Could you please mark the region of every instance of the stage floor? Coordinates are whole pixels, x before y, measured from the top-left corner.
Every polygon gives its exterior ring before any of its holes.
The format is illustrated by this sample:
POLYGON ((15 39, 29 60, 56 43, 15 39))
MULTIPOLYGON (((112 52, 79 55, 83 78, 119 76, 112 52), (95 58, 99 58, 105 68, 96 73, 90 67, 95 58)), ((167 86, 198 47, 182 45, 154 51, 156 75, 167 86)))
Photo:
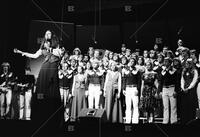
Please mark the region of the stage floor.
POLYGON ((33 122, 32 121, 16 120, 0 120, 0 136, 3 137, 144 137, 148 136, 155 137, 195 137, 199 136, 200 124, 200 119, 195 119, 197 120, 192 121, 186 125, 177 124, 175 125, 165 125, 157 123, 145 124, 139 124, 135 125, 131 124, 121 124, 107 123, 103 122, 100 120, 91 120, 85 119, 87 120, 82 120, 74 122, 67 122, 60 128, 56 130, 55 128, 49 128, 51 127, 47 124, 43 124, 45 125, 41 127, 39 126, 35 126, 33 122))

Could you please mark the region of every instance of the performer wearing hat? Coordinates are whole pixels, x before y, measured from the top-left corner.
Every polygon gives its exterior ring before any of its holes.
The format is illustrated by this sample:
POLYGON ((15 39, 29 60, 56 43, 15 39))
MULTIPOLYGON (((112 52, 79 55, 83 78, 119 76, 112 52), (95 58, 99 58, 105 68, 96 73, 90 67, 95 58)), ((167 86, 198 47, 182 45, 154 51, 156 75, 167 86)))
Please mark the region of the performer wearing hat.
POLYGON ((81 54, 81 51, 78 47, 73 50, 73 55, 70 56, 70 60, 73 59, 78 60, 79 55, 81 54))
POLYGON ((181 63, 184 68, 186 61, 190 56, 190 51, 187 47, 183 47, 181 51, 181 55, 179 56, 181 56, 180 60, 181 58, 181 63))
POLYGON ((167 56, 164 60, 164 66, 162 68, 162 73, 161 71, 162 76, 162 80, 163 86, 162 91, 163 109, 163 124, 168 124, 170 122, 172 124, 177 123, 177 100, 176 96, 175 87, 177 79, 176 76, 177 76, 175 72, 176 72, 176 70, 172 65, 172 59, 168 57, 167 56), (170 121, 169 119, 170 117, 170 121))
POLYGON ((170 50, 167 51, 167 56, 165 57, 168 57, 172 59, 174 58, 174 55, 172 51, 170 50))
POLYGON ((181 81, 182 96, 181 97, 181 122, 184 124, 191 121, 191 120, 195 119, 196 114, 196 110, 198 107, 198 102, 197 98, 196 87, 198 76, 198 72, 191 58, 188 58, 186 61, 185 65, 182 72, 181 81))
POLYGON ((13 73, 11 72, 10 71, 10 64, 7 62, 3 62, 1 66, 2 66, 2 72, 3 72, 0 76, 0 104, 1 118, 9 118, 10 107, 11 103, 12 95, 12 83, 14 79, 13 73))

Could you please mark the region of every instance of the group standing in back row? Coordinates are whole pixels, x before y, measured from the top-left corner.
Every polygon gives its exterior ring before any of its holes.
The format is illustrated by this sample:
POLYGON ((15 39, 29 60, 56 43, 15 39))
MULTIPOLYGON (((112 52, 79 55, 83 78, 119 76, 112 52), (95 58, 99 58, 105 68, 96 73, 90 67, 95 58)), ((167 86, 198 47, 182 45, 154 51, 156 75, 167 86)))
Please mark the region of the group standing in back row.
POLYGON ((111 122, 128 123, 139 123, 139 117, 145 117, 149 123, 154 122, 156 117, 163 117, 163 124, 177 124, 179 117, 181 123, 186 123, 194 119, 196 115, 196 111, 199 107, 200 96, 199 95, 200 90, 198 85, 199 69, 199 62, 198 55, 196 50, 191 50, 183 45, 183 41, 179 40, 177 49, 174 54, 167 46, 164 46, 162 51, 158 51, 158 44, 155 44, 154 49, 149 51, 144 50, 142 55, 139 49, 132 51, 127 48, 125 44, 122 44, 121 53, 117 53, 107 50, 94 49, 93 47, 89 47, 87 54, 82 54, 80 48, 75 48, 72 54, 69 54, 69 52, 65 51, 59 69, 60 83, 60 88, 63 89, 63 83, 67 83, 65 91, 61 90, 64 97, 68 101, 65 101, 65 118, 68 119, 75 120, 82 109, 85 108, 105 109, 107 116, 107 120, 111 122), (65 81, 63 78, 65 76, 65 81))
MULTIPOLYGON (((145 117, 149 123, 153 123, 156 117, 163 117, 163 124, 177 124, 179 117, 181 123, 188 123, 195 118, 196 110, 200 105, 200 89, 199 78, 200 60, 199 55, 196 50, 191 50, 185 46, 182 40, 178 40, 178 48, 174 53, 165 45, 161 51, 158 50, 159 45, 155 43, 153 50, 147 51, 148 50, 141 51, 138 49, 132 50, 127 48, 125 44, 122 44, 120 53, 115 53, 106 49, 96 49, 92 46, 88 48, 88 52, 83 54, 79 48, 75 48, 71 54, 59 45, 59 41, 55 34, 47 30, 40 48, 37 52, 33 54, 25 52, 17 51, 24 56, 31 58, 36 58, 42 55, 46 57, 44 62, 40 70, 39 75, 36 81, 36 88, 31 95, 28 102, 29 109, 34 110, 27 114, 28 119, 41 117, 41 121, 45 118, 49 117, 59 110, 53 121, 61 121, 62 110, 64 110, 64 117, 65 121, 69 120, 76 121, 80 112, 83 108, 105 109, 108 122, 131 123, 138 124, 140 117, 145 117), (42 115, 38 112, 50 106, 49 110, 44 112, 42 115), (63 102, 64 108, 60 107, 63 102)), ((11 73, 9 71, 10 65, 3 63, 2 66, 0 102, 1 108, 1 118, 8 114, 12 92, 12 88, 9 88, 9 81, 11 73), (6 98, 6 103, 4 98, 6 98)))

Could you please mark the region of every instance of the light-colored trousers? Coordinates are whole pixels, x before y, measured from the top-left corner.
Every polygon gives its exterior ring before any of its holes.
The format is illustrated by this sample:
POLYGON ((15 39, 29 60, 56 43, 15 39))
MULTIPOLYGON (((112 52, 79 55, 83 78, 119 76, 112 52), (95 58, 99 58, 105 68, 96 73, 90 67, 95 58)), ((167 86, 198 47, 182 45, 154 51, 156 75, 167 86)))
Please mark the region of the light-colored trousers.
POLYGON ((70 102, 68 102, 69 100, 69 93, 70 95, 69 89, 61 87, 60 88, 61 101, 63 102, 64 108, 64 117, 65 121, 69 121, 68 120, 70 116, 69 114, 70 112, 69 113, 70 109, 69 105, 66 104, 70 102))
POLYGON ((60 92, 61 100, 64 104, 64 107, 66 107, 67 100, 69 96, 69 93, 70 95, 69 89, 60 87, 60 92))
POLYGON ((177 122, 177 98, 174 96, 175 92, 175 87, 164 88, 163 86, 162 96, 163 104, 163 124, 168 124, 169 122, 169 116, 170 118, 170 123, 172 124, 177 122), (169 115, 169 108, 170 110, 171 113, 169 115))
POLYGON ((12 90, 11 89, 7 89, 7 93, 1 93, 0 98, 0 107, 1 111, 0 109, 1 113, 1 116, 5 116, 7 113, 8 115, 8 113, 10 110, 11 101, 12 97, 12 90))
POLYGON ((32 91, 33 90, 29 89, 24 93, 26 94, 20 94, 19 103, 19 110, 20 108, 19 115, 19 119, 23 119, 24 118, 26 120, 30 120, 31 112, 31 105, 32 91))
POLYGON ((200 108, 200 81, 197 86, 197 92, 198 104, 199 110, 200 108))
POLYGON ((132 120, 132 123, 136 124, 139 123, 139 115, 138 102, 139 104, 138 92, 137 87, 126 87, 125 101, 126 105, 126 109, 125 113, 126 117, 126 123, 131 123, 132 120), (133 108, 132 106, 133 104, 133 108))
POLYGON ((99 109, 100 94, 101 92, 100 85, 89 84, 88 91, 88 102, 89 108, 93 109, 95 106, 95 109, 99 109))

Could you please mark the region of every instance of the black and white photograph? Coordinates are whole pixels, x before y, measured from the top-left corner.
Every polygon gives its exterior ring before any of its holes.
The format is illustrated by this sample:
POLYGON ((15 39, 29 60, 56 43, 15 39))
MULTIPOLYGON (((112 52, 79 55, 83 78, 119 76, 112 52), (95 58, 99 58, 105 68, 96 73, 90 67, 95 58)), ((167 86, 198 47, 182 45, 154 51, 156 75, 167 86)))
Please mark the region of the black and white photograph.
POLYGON ((145 137, 149 136, 158 137, 199 137, 200 121, 200 42, 199 38, 200 28, 198 1, 164 0, 24 0, 18 1, 2 0, 0 6, 1 21, 0 52, 0 137, 7 137, 121 137, 145 137))

